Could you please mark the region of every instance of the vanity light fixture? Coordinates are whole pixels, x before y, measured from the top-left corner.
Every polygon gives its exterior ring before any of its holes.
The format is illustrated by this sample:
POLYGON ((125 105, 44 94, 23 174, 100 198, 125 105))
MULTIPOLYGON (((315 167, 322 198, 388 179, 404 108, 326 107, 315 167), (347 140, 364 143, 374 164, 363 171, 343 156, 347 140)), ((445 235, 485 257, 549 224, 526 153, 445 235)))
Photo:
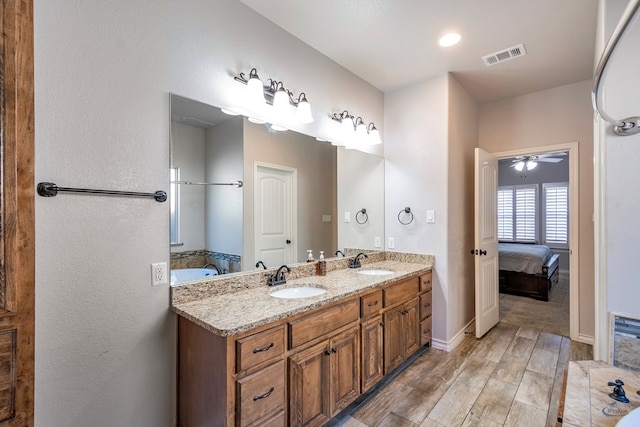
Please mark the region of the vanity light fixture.
POLYGON ((355 117, 345 110, 340 113, 335 113, 330 116, 336 122, 340 123, 341 131, 341 139, 343 143, 333 144, 336 145, 343 145, 347 148, 358 148, 366 146, 376 145, 382 143, 379 132, 373 122, 366 124, 362 117, 355 117))
POLYGON ((289 90, 284 86, 283 82, 268 78, 268 85, 263 84, 258 75, 256 68, 251 68, 248 78, 242 71, 233 79, 248 86, 247 90, 249 102, 259 101, 257 107, 263 102, 269 105, 272 105, 278 116, 276 120, 281 121, 289 112, 289 105, 294 106, 296 110, 295 118, 301 123, 309 123, 313 122, 313 118, 310 104, 304 91, 297 97, 289 90))

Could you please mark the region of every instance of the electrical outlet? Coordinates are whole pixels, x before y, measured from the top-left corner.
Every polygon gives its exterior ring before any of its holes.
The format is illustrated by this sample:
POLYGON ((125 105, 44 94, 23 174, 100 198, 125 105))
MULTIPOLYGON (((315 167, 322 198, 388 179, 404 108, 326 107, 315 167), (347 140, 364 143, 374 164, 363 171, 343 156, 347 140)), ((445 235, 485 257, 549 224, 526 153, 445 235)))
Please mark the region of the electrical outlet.
POLYGON ((164 285, 168 283, 167 279, 167 266, 166 261, 162 263, 155 263, 151 264, 152 282, 152 286, 164 285))
POLYGON ((389 237, 388 242, 388 247, 389 249, 393 249, 395 246, 395 239, 393 237, 389 237))
POLYGON ((376 248, 380 248, 381 246, 381 238, 379 237, 375 237, 374 240, 374 247, 376 248))
POLYGON ((350 223, 351 218, 350 217, 350 212, 345 212, 344 215, 344 222, 346 223, 350 223))

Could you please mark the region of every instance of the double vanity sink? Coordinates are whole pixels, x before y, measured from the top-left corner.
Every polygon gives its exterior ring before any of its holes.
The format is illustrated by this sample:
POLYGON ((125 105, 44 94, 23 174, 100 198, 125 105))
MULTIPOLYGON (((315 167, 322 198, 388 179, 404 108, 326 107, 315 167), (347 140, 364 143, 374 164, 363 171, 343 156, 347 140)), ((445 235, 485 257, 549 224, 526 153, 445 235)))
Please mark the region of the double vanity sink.
POLYGON ((207 282, 172 287, 172 310, 178 314, 178 425, 263 426, 321 426, 398 367, 421 347, 430 345, 432 333, 431 283, 433 259, 430 255, 387 253, 371 254, 361 268, 347 268, 349 258, 327 260, 327 276, 315 276, 315 264, 296 264, 286 276, 286 285, 267 286, 264 271, 219 277, 207 282))

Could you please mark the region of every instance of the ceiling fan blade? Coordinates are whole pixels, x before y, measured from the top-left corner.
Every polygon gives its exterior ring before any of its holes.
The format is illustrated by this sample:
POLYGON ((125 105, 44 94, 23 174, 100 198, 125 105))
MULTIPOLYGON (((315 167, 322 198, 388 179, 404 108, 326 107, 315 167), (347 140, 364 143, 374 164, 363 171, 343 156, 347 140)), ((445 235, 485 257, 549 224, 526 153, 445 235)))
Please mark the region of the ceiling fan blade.
POLYGON ((569 154, 565 152, 551 152, 549 153, 545 153, 537 155, 538 158, 552 157, 563 156, 565 156, 569 154))
POLYGON ((539 162, 556 163, 562 162, 561 161, 564 159, 559 158, 543 157, 541 158, 539 158, 535 161, 539 162))

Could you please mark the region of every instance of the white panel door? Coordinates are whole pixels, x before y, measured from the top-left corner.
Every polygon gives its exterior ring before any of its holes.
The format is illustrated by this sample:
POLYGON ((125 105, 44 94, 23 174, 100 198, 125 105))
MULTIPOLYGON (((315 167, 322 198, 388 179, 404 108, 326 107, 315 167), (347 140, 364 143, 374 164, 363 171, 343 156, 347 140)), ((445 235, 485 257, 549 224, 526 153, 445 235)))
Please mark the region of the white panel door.
POLYGON ((256 165, 255 178, 254 222, 255 236, 255 261, 261 260, 269 267, 276 267, 294 262, 295 236, 294 225, 295 205, 294 201, 295 170, 261 165, 256 165))
POLYGON ((481 337, 499 322, 498 256, 497 221, 497 185, 498 163, 496 158, 480 148, 475 148, 475 247, 473 251, 475 258, 475 299, 476 337, 481 337))

